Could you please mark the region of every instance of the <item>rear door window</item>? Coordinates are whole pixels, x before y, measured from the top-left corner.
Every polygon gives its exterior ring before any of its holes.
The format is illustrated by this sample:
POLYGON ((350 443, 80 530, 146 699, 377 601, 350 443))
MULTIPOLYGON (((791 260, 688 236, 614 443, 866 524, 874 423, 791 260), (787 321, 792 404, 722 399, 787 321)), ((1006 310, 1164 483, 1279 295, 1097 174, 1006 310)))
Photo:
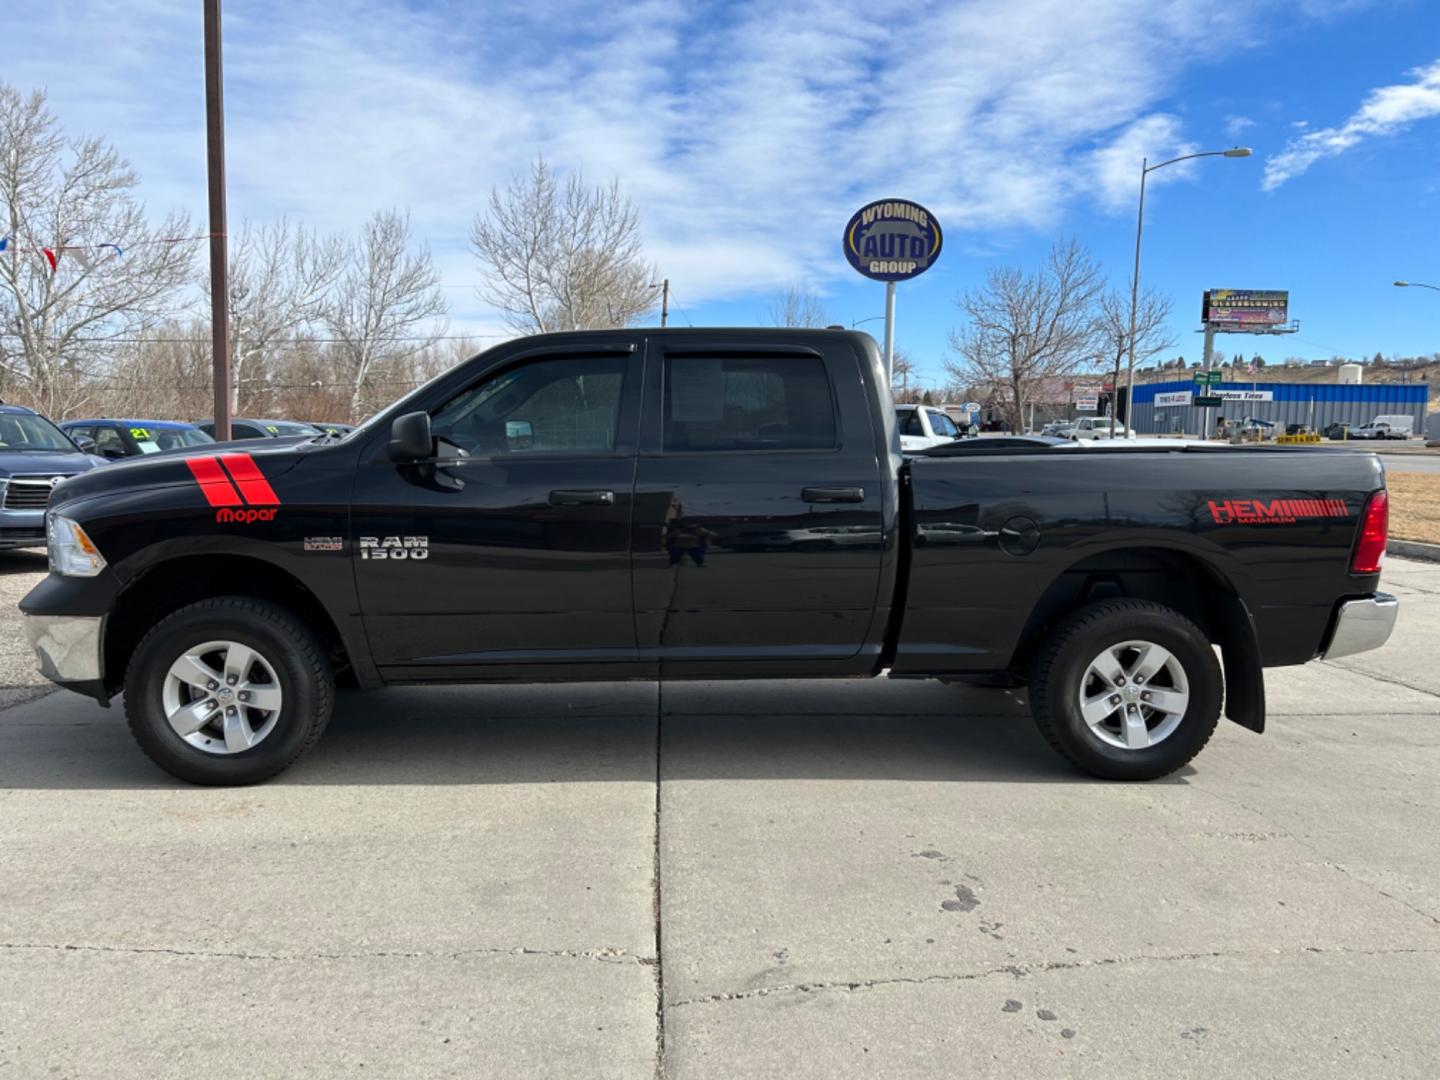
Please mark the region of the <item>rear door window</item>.
POLYGON ((823 360, 818 356, 666 356, 664 372, 662 448, 667 452, 719 452, 835 449, 838 441, 833 395, 823 360))

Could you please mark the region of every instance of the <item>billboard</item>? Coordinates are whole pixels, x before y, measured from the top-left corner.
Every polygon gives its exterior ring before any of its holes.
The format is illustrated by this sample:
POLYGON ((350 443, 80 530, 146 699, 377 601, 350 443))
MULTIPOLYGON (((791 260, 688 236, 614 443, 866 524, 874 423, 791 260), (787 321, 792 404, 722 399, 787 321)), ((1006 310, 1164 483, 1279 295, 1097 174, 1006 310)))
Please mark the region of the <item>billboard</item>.
POLYGON ((1224 328, 1245 328, 1266 329, 1288 323, 1288 290, 1259 290, 1213 289, 1204 293, 1202 303, 1202 322, 1224 328))
POLYGON ((1156 392, 1154 399, 1155 407, 1188 406, 1192 405, 1192 391, 1186 390, 1184 391, 1176 391, 1156 392))

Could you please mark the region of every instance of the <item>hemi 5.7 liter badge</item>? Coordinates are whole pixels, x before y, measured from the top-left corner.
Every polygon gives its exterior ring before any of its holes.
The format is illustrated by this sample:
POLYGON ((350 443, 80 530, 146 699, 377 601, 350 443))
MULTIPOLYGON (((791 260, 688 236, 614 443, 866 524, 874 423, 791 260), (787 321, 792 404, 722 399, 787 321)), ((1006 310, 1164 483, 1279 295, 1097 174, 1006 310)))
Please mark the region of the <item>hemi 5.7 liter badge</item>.
POLYGON ((280 500, 250 455, 245 453, 229 453, 211 457, 186 458, 186 463, 210 506, 216 508, 215 519, 217 523, 242 523, 269 522, 274 520, 280 500))
POLYGON ((1225 499, 1220 501, 1210 500, 1208 506, 1213 522, 1220 525, 1293 524, 1302 519, 1346 519, 1350 513, 1343 499, 1324 498, 1320 499, 1225 499))
POLYGON ((361 536, 359 540, 360 556, 362 560, 423 560, 428 558, 428 536, 399 536, 371 537, 361 536))

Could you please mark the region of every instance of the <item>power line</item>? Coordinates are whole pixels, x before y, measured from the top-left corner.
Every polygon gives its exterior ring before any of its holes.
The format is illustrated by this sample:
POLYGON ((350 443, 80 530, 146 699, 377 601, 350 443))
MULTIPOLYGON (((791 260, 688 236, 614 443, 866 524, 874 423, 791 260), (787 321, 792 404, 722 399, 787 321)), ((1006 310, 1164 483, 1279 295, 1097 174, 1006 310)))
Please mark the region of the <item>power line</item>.
MULTIPOLYGON (((103 337, 99 338, 71 338, 71 344, 150 344, 173 343, 208 343, 210 338, 176 337, 103 337)), ((464 335, 443 335, 436 337, 425 335, 394 338, 389 340, 399 342, 424 342, 457 341, 504 338, 509 335, 495 334, 468 334, 464 335)), ((282 340, 272 344, 278 348, 286 345, 334 343, 345 343, 348 339, 328 337, 320 338, 305 337, 282 340)))

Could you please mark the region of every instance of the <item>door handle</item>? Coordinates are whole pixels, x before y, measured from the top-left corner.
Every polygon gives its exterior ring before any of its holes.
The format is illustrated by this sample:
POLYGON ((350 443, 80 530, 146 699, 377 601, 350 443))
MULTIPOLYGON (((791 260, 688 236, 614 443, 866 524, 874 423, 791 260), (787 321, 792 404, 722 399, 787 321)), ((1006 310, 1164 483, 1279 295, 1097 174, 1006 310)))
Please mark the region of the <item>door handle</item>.
POLYGON ((615 501, 615 492, 610 490, 577 490, 563 489, 550 491, 548 500, 550 505, 557 506, 613 505, 615 501))
POLYGON ((801 496, 803 501, 811 503, 854 503, 863 502, 865 498, 865 490, 860 487, 807 487, 802 489, 801 496))

